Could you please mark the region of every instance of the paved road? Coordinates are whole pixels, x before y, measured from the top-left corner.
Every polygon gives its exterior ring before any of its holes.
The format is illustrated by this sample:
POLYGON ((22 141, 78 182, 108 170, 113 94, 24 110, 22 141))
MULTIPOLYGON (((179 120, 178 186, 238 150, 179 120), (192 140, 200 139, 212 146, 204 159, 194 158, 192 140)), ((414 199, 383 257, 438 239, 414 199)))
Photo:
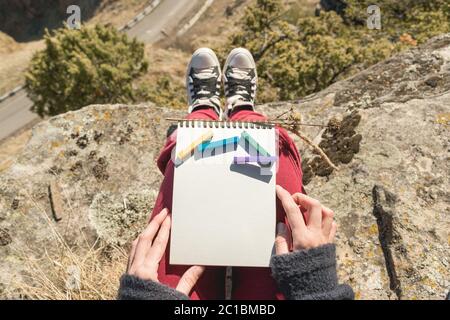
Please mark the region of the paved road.
POLYGON ((168 33, 178 28, 182 27, 179 23, 196 5, 205 0, 163 0, 159 6, 148 16, 126 33, 130 36, 135 37, 144 42, 149 43, 156 42, 164 37, 164 35, 161 31, 168 33))
POLYGON ((30 107, 32 106, 32 102, 28 99, 24 90, 22 90, 12 97, 6 100, 0 104, 0 141, 38 118, 37 115, 29 111, 30 107))
MULTIPOLYGON (((163 32, 169 33, 174 30, 181 27, 179 24, 187 15, 201 0, 163 0, 157 8, 131 29, 126 32, 130 36, 135 37, 146 43, 152 43, 157 41, 164 37, 163 32)), ((25 91, 21 91, 14 96, 0 103, 0 141, 38 118, 37 115, 29 111, 32 103, 27 97, 25 91)))

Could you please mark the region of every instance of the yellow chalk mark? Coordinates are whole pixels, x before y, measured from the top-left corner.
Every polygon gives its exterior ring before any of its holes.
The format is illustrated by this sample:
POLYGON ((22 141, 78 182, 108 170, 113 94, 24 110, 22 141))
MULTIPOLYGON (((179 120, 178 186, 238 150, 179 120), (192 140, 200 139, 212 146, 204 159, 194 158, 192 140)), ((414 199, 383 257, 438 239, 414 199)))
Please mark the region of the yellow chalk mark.
POLYGON ((206 141, 211 140, 213 136, 213 132, 210 130, 202 135, 191 143, 188 147, 181 151, 177 154, 177 158, 182 161, 189 157, 197 146, 206 141))

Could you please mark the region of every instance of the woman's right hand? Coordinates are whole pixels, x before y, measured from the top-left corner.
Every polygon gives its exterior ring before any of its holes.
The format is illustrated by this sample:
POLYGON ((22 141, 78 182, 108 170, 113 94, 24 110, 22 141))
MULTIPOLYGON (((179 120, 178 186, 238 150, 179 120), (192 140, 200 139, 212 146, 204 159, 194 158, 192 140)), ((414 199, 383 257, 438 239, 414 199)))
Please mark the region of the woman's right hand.
MULTIPOLYGON (((133 242, 127 268, 127 274, 134 276, 143 280, 148 280, 158 282, 158 272, 159 264, 166 250, 169 239, 171 224, 171 217, 168 210, 164 209, 154 217, 137 239, 133 242)), ((205 270, 204 266, 192 266, 186 271, 180 279, 178 284, 176 290, 188 296, 205 270)))
POLYGON ((333 219, 334 214, 332 210, 321 205, 319 201, 300 193, 292 195, 278 184, 276 188, 277 196, 281 202, 285 211, 290 227, 292 234, 292 238, 289 234, 287 226, 283 223, 279 222, 277 226, 276 249, 276 255, 289 253, 290 244, 292 243, 293 250, 296 251, 304 249, 309 249, 321 246, 333 242, 337 230, 337 226, 333 219), (304 216, 308 217, 306 222, 299 207, 300 205, 306 211, 304 216))

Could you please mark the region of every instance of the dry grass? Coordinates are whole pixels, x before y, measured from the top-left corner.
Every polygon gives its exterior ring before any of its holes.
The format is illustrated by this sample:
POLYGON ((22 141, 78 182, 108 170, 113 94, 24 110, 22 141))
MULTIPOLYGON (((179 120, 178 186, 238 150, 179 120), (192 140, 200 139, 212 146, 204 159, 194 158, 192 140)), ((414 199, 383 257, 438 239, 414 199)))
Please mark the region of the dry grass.
POLYGON ((24 82, 24 77, 25 71, 34 53, 44 48, 44 44, 42 40, 21 44, 16 43, 12 38, 5 40, 7 38, 0 38, 0 47, 8 47, 0 52, 0 95, 1 95, 11 90, 20 85, 24 82))
POLYGON ((27 299, 38 300, 109 300, 116 299, 119 280, 125 269, 127 256, 123 249, 117 247, 105 246, 73 249, 61 244, 59 255, 46 252, 43 257, 39 259, 31 257, 24 252, 21 253, 26 269, 22 282, 15 284, 19 291, 21 296, 27 299))
POLYGON ((87 24, 95 24, 99 23, 106 24, 112 24, 113 26, 120 27, 124 25, 133 18, 145 8, 150 2, 150 0, 104 0, 101 5, 97 10, 94 17, 87 24))
POLYGON ((127 257, 126 253, 123 249, 118 247, 95 244, 88 248, 71 248, 66 244, 60 243, 59 254, 51 254, 46 251, 42 258, 34 258, 24 251, 19 254, 25 262, 25 274, 23 281, 14 285, 19 291, 20 295, 26 299, 45 300, 109 300, 116 299, 120 276, 122 275, 125 269, 127 257))
MULTIPOLYGON (((123 248, 113 245, 107 245, 100 240, 90 241, 81 227, 78 231, 81 236, 76 245, 70 245, 63 233, 58 230, 54 222, 44 210, 28 194, 29 198, 45 220, 53 241, 47 241, 47 247, 42 248, 42 253, 37 254, 36 249, 26 245, 14 247, 13 250, 23 263, 22 277, 13 281, 12 286, 15 290, 14 295, 25 299, 48 300, 107 300, 116 299, 120 277, 126 269, 127 253, 123 248)), ((69 203, 68 217, 74 216, 73 209, 69 203)))
POLYGON ((36 215, 30 216, 29 224, 34 222, 36 226, 45 230, 46 240, 41 244, 18 241, 11 248, 13 256, 21 262, 20 276, 13 278, 5 296, 30 300, 107 300, 116 299, 119 285, 119 279, 126 269, 128 256, 127 249, 114 245, 104 243, 85 228, 79 219, 80 213, 75 210, 67 195, 67 189, 62 188, 62 194, 66 195, 65 200, 64 224, 56 223, 47 211, 28 190, 27 186, 23 185, 22 190, 30 205, 35 209, 36 215))
POLYGON ((158 78, 165 75, 170 75, 179 85, 184 85, 187 65, 191 56, 191 53, 175 48, 169 48, 165 49, 155 45, 148 44, 146 47, 146 56, 149 61, 149 72, 140 80, 151 83, 158 78))

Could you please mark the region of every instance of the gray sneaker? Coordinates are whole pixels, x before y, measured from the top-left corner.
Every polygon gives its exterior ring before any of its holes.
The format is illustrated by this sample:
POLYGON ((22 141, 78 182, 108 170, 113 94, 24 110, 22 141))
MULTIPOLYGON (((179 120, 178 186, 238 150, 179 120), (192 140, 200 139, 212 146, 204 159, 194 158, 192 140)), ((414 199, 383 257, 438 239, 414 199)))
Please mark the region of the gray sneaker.
POLYGON ((248 108, 253 110, 256 96, 257 82, 257 75, 256 64, 252 55, 247 49, 241 48, 237 48, 232 50, 227 59, 223 71, 223 77, 226 101, 226 108, 228 115, 237 107, 248 108))
POLYGON ((188 66, 186 77, 186 84, 189 106, 189 113, 200 107, 212 107, 220 117, 223 113, 220 104, 221 69, 220 64, 216 55, 210 48, 201 48, 195 51, 188 66))

